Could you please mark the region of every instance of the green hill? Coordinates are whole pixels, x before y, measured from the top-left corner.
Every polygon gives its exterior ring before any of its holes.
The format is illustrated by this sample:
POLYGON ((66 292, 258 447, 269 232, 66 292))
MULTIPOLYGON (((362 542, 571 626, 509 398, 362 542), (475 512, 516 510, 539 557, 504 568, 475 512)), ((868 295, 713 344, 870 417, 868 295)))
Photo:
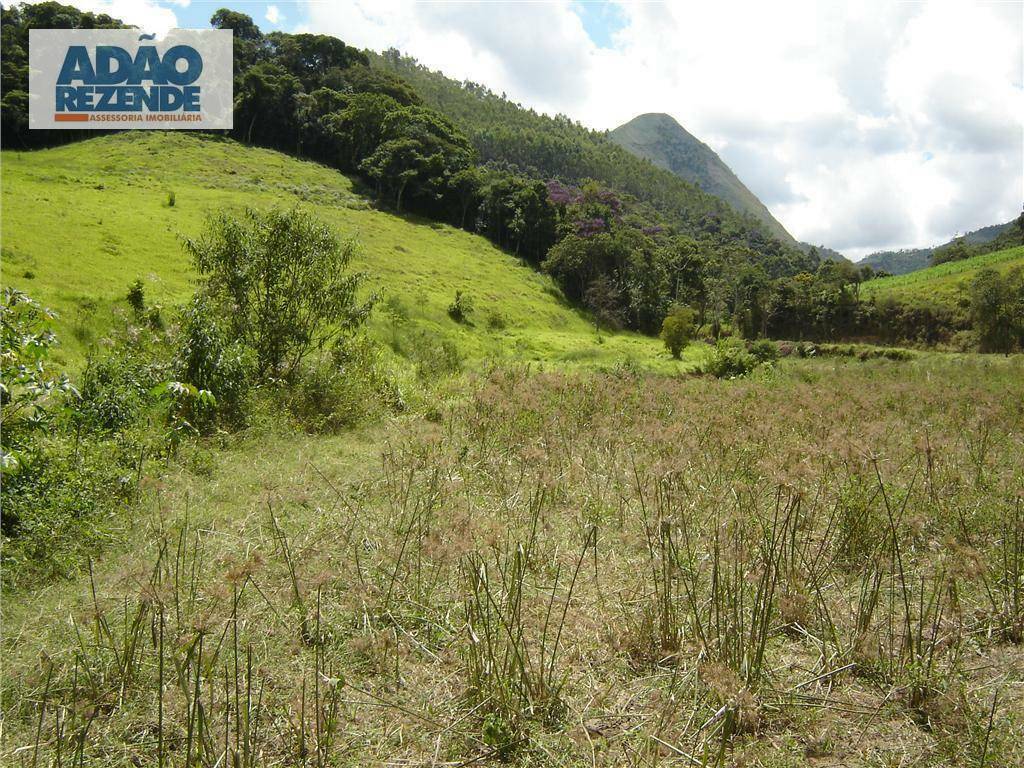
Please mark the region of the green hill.
MULTIPOLYGON (((270 150, 249 147, 217 137, 157 131, 114 134, 47 150, 3 153, 2 208, 4 283, 25 291, 61 314, 55 328, 63 345, 57 362, 75 363, 101 338, 124 299, 129 283, 141 277, 149 299, 168 306, 186 299, 192 291, 190 263, 182 248, 181 237, 198 234, 208 212, 215 209, 304 205, 344 236, 356 236, 362 248, 358 266, 370 272, 373 285, 408 308, 409 325, 451 338, 469 359, 510 357, 529 361, 612 364, 628 357, 648 365, 673 366, 657 340, 633 334, 597 334, 590 320, 567 304, 552 280, 479 237, 447 225, 374 210, 342 173, 270 150), (467 292, 477 305, 472 326, 457 325, 446 316, 456 290, 467 292)), ((382 336, 388 332, 387 318, 378 311, 373 330, 382 336)))
POLYGON ((897 251, 883 251, 872 253, 857 263, 862 266, 867 265, 894 275, 901 275, 927 268, 931 263, 933 255, 936 251, 950 246, 959 240, 968 245, 978 246, 991 243, 1007 233, 1015 225, 1015 220, 1002 224, 986 226, 970 232, 939 245, 927 248, 915 249, 905 249, 897 251))
POLYGON ((722 199, 737 211, 748 213, 764 224, 771 234, 789 245, 795 245, 795 241, 764 205, 740 180, 712 149, 688 132, 672 117, 663 113, 648 113, 637 117, 610 132, 610 139, 635 155, 649 160, 657 166, 671 172, 697 186, 703 191, 722 199))
POLYGON ((863 284, 860 289, 862 297, 879 299, 890 298, 909 304, 928 303, 956 307, 966 298, 969 284, 982 268, 994 268, 1003 273, 1015 267, 1024 267, 1024 245, 958 261, 950 262, 900 275, 873 280, 863 284))

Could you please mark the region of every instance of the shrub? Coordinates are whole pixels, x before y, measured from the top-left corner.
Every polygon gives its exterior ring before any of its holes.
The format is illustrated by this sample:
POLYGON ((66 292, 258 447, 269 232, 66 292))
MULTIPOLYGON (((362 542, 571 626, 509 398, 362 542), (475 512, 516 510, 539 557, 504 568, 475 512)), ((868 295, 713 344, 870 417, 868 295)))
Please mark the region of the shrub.
POLYGON ((496 310, 491 310, 487 316, 486 323, 489 330, 497 331, 506 329, 508 323, 507 318, 502 314, 496 310))
POLYGON ((761 339, 751 343, 749 347, 749 351, 759 363, 773 362, 779 359, 780 355, 780 350, 774 341, 767 339, 761 339))
POLYGON ((704 367, 704 371, 719 378, 730 378, 745 375, 754 369, 758 363, 757 359, 747 351, 743 342, 735 338, 727 338, 719 341, 704 367))
POLYGON ((455 374, 461 370, 463 361, 461 352, 454 342, 440 335, 426 331, 420 331, 414 338, 408 353, 410 359, 416 367, 417 375, 422 380, 431 381, 455 374))
POLYGON ((144 285, 141 279, 136 279, 129 287, 126 298, 129 305, 133 312, 136 319, 140 319, 144 315, 145 309, 145 302, 144 285))
POLYGON ((76 408, 76 418, 87 427, 99 430, 115 430, 122 429, 135 421, 141 414, 146 404, 146 393, 158 380, 153 371, 143 364, 134 350, 122 347, 103 358, 90 358, 82 377, 81 396, 76 408))
POLYGON ((468 294, 464 294, 461 290, 457 290, 455 296, 453 303, 448 308, 448 313, 452 320, 458 323, 467 323, 474 309, 472 298, 468 294))
POLYGON ((692 338, 694 331, 694 311, 688 307, 678 306, 672 309, 663 321, 660 336, 673 358, 679 359, 682 351, 692 338))
POLYGON ((204 281, 204 291, 219 305, 232 341, 237 341, 254 350, 257 376, 262 379, 277 377, 290 378, 311 352, 325 349, 333 340, 360 327, 369 315, 376 296, 364 302, 357 298, 365 275, 349 269, 356 247, 353 241, 340 242, 331 230, 307 213, 297 208, 285 212, 277 209, 262 213, 249 209, 237 220, 223 211, 209 219, 206 232, 198 240, 186 240, 186 247, 204 281))
POLYGON ((46 363, 51 349, 58 341, 48 325, 57 316, 22 292, 5 287, 0 305, 0 419, 2 423, 2 441, 0 445, 0 468, 5 476, 19 472, 30 461, 36 436, 48 425, 54 413, 60 406, 59 394, 75 392, 66 374, 57 376, 48 371, 46 363))
POLYGON ((191 423, 202 432, 218 422, 233 426, 241 426, 245 420, 245 402, 250 389, 254 366, 254 353, 240 343, 231 339, 226 324, 215 310, 210 299, 201 295, 194 298, 182 313, 179 335, 179 346, 174 368, 175 376, 201 390, 212 392, 216 406, 198 400, 194 405, 195 411, 189 415, 191 423))
POLYGON ((286 396, 289 410, 302 424, 305 429, 315 432, 328 432, 352 426, 383 411, 395 411, 404 409, 404 401, 400 390, 391 379, 381 359, 380 347, 364 335, 340 339, 329 355, 304 370, 286 396))

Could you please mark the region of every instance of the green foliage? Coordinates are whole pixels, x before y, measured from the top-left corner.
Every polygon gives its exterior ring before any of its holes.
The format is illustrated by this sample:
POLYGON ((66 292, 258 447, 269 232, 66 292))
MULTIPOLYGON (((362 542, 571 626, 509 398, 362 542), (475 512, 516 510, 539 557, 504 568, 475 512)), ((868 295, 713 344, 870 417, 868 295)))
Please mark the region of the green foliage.
POLYGON ((2 131, 7 146, 36 147, 67 141, 66 132, 57 130, 30 130, 28 126, 28 107, 29 75, 28 58, 30 29, 109 29, 126 27, 121 21, 103 13, 83 12, 72 6, 53 2, 6 4, 0 10, 0 82, 2 131))
POLYGON ((457 289, 453 302, 448 306, 448 314, 456 323, 468 323, 470 315, 474 312, 474 303, 471 296, 457 289))
POLYGON ((769 363, 778 360, 780 356, 780 352, 777 344, 773 341, 769 339, 760 339, 750 343, 748 352, 760 363, 769 363))
POLYGON ((54 314, 22 292, 4 286, 0 312, 0 419, 3 427, 0 448, 0 467, 4 476, 20 472, 34 459, 34 439, 51 421, 54 414, 60 407, 59 395, 75 392, 66 374, 55 375, 47 368, 47 359, 57 340, 49 326, 54 314))
POLYGON ((505 330, 508 326, 508 320, 500 311, 491 309, 493 310, 488 311, 486 318, 486 325, 489 330, 496 331, 505 330))
POLYGON ((210 402, 198 400, 187 403, 192 409, 187 418, 198 430, 204 431, 220 422, 228 426, 238 427, 244 424, 246 400, 254 377, 255 363, 253 351, 231 337, 224 319, 217 311, 211 298, 200 293, 183 310, 178 335, 178 350, 174 364, 175 376, 199 389, 212 393, 215 399, 216 409, 212 408, 210 402))
POLYGON ((427 382, 432 382, 458 373, 462 368, 464 361, 458 346, 450 339, 440 334, 424 330, 415 333, 404 351, 415 366, 418 377, 427 382))
POLYGON ((368 318, 374 299, 363 302, 357 296, 365 275, 350 270, 350 263, 356 249, 354 241, 340 242, 329 228, 298 208, 287 211, 276 209, 263 213, 248 209, 239 219, 222 212, 210 217, 205 235, 186 241, 186 247, 204 281, 203 288, 224 314, 231 339, 243 343, 254 351, 258 378, 291 377, 309 353, 323 349, 341 334, 354 331, 368 318))
POLYGON ((746 350, 746 347, 742 340, 734 338, 726 338, 718 341, 714 349, 703 367, 704 371, 718 378, 733 378, 743 376, 751 372, 758 364, 758 360, 746 350))
POLYGON ((981 269, 972 281, 970 291, 970 310, 972 322, 982 351, 1007 353, 1019 348, 1024 348, 1024 269, 1016 267, 1004 275, 991 268, 981 269))
POLYGON ((126 297, 129 306, 132 310, 137 321, 142 318, 145 312, 145 292, 144 285, 141 279, 136 279, 129 287, 126 297))
POLYGON ((82 375, 81 396, 76 406, 76 418, 88 428, 107 431, 120 430, 133 423, 142 414, 147 402, 146 393, 159 379, 160 373, 149 365, 137 349, 122 345, 104 356, 90 358, 82 375))
POLYGON ((284 395, 288 409, 303 429, 312 432, 331 432, 350 427, 374 417, 403 410, 406 402, 401 391, 384 360, 380 347, 362 334, 339 339, 330 353, 311 365, 305 367, 293 386, 284 395))
POLYGON ((636 199, 648 208, 648 215, 659 219, 652 223, 676 227, 679 232, 714 245, 727 243, 752 248, 773 274, 789 274, 816 266, 794 247, 785 246, 772 236, 761 221, 737 213, 725 201, 700 191, 696 186, 618 146, 605 132, 592 131, 562 115, 551 117, 525 108, 477 83, 454 81, 393 49, 372 57, 372 63, 398 75, 409 82, 427 105, 443 113, 469 138, 483 162, 509 166, 545 179, 557 179, 570 184, 583 184, 588 178, 636 199))
MULTIPOLYGON (((4 587, 34 577, 46 579, 74 570, 82 553, 100 542, 95 519, 132 491, 130 469, 140 461, 140 450, 133 436, 119 434, 112 441, 104 434, 92 434, 91 427, 102 426, 98 421, 120 419, 122 409, 134 409, 139 405, 122 380, 108 388, 100 386, 94 368, 87 369, 81 398, 65 374, 52 374, 47 359, 58 340, 48 326, 53 315, 25 294, 5 287, 0 308, 0 415, 2 422, 3 515, 2 532, 4 539, 4 587)), ((118 362, 108 365, 112 378, 119 378, 118 362)))
POLYGON ((683 306, 677 306, 672 309, 663 321, 660 337, 674 359, 679 359, 683 350, 692 338, 694 333, 694 324, 695 314, 691 308, 683 306))
POLYGON ((166 428, 162 436, 164 445, 164 450, 169 457, 175 455, 183 440, 199 434, 198 428, 189 420, 192 414, 214 409, 216 405, 216 398, 210 391, 198 388, 190 383, 167 379, 150 390, 149 394, 160 402, 166 404, 166 428))

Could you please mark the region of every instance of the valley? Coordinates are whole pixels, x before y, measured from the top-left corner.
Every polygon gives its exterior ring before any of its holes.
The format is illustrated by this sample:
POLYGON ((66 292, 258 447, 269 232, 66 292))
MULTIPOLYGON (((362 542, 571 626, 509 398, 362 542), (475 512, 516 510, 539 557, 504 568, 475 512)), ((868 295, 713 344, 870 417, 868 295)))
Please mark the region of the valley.
MULTIPOLYGON (((1024 217, 973 232, 935 248, 881 253, 855 264, 833 249, 798 242, 714 151, 667 114, 647 111, 610 132, 523 105, 483 84, 453 78, 396 49, 365 50, 297 20, 299 5, 263 9, 269 28, 243 11, 173 6, 233 35, 234 129, 229 131, 56 132, 28 129, 29 29, 109 29, 137 22, 49 2, 3 7, 0 196, 2 443, 0 691, 0 764, 14 768, 522 767, 1008 768, 1024 761, 1024 217)), ((480 7, 424 5, 414 15, 482 12, 480 7)), ((625 37, 612 36, 586 60, 604 61, 625 37)), ((572 32, 597 23, 574 4, 572 32)), ((548 5, 516 8, 518 14, 565 11, 548 5)), ((545 81, 571 77, 544 64, 545 81)))

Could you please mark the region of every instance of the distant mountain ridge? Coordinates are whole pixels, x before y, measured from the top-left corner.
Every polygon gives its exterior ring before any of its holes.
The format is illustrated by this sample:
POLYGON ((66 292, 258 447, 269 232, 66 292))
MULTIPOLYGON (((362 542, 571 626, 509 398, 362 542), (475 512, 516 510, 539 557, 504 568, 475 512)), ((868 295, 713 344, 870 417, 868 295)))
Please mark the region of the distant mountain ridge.
POLYGON ((986 226, 932 247, 917 249, 903 249, 896 251, 881 251, 870 254, 858 262, 858 265, 867 265, 894 275, 900 275, 931 267, 932 256, 936 250, 946 247, 961 239, 968 244, 988 243, 995 240, 1012 226, 1016 220, 1012 220, 1006 223, 986 226))
POLYGON ((649 113, 638 116, 608 133, 611 140, 637 156, 644 158, 694 184, 704 191, 725 201, 738 212, 750 214, 763 223, 773 235, 789 245, 797 245, 796 241, 766 207, 742 182, 712 149, 691 134, 669 115, 662 113, 649 113))

